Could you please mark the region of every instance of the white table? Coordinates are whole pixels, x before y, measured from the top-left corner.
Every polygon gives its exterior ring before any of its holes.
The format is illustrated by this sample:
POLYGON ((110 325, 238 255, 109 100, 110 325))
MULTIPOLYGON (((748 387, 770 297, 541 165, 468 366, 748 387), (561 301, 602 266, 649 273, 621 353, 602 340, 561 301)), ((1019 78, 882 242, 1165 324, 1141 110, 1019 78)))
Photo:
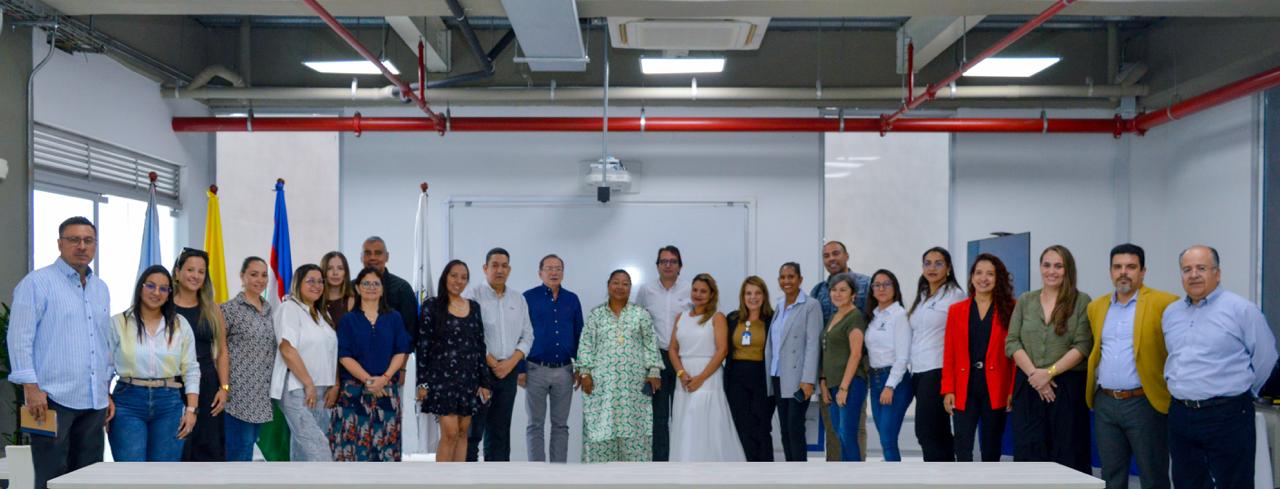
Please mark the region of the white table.
POLYGON ((1103 481, 1053 463, 934 463, 914 462, 892 463, 875 462, 857 463, 634 463, 557 465, 532 463, 435 464, 431 463, 186 463, 99 463, 49 482, 50 489, 127 489, 169 487, 199 488, 348 489, 352 487, 457 489, 500 488, 623 488, 627 489, 714 488, 897 489, 924 487, 939 489, 1018 488, 1070 489, 1103 489, 1103 481))
POLYGON ((6 458, 0 458, 0 480, 8 480, 10 477, 9 460, 6 458))

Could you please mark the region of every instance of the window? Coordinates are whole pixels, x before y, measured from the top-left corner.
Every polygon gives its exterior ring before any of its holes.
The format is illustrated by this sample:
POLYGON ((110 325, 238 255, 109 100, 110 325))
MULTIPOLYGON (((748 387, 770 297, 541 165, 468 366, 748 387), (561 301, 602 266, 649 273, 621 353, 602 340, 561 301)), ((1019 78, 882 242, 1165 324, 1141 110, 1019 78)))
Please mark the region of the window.
MULTIPOLYGON (((89 218, 98 228, 98 246, 93 268, 108 286, 111 299, 110 310, 114 314, 129 308, 137 275, 147 202, 118 196, 70 195, 38 188, 34 195, 34 258, 37 269, 53 263, 59 256, 55 241, 59 225, 67 218, 78 216, 89 218)), ((171 266, 175 256, 175 219, 172 214, 172 208, 158 204, 162 265, 171 266)))

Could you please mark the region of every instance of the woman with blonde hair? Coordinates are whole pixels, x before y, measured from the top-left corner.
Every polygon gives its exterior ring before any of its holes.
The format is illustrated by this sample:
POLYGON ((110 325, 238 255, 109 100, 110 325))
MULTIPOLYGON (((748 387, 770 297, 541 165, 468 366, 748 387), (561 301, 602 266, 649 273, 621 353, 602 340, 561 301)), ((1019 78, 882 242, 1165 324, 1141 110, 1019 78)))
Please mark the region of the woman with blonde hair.
POLYGON ((229 386, 229 361, 223 316, 214 298, 213 286, 207 272, 208 255, 205 251, 185 247, 174 263, 173 272, 174 285, 172 295, 176 313, 184 318, 193 329, 196 355, 201 374, 195 427, 184 446, 182 461, 225 461, 224 417, 220 415, 226 406, 228 391, 224 386, 229 386))
POLYGON ((740 288, 738 309, 731 312, 726 318, 729 333, 728 344, 729 351, 724 368, 724 384, 730 412, 747 461, 756 462, 773 462, 772 422, 774 402, 768 397, 764 359, 764 349, 774 312, 769 300, 768 288, 764 280, 757 276, 750 276, 744 280, 740 288))
POLYGON ((728 353, 728 328, 725 316, 718 311, 719 292, 715 281, 709 274, 703 273, 692 278, 690 293, 692 310, 675 315, 669 349, 669 357, 680 383, 674 395, 671 452, 671 461, 745 461, 745 456, 733 423, 723 386, 722 365, 728 353))

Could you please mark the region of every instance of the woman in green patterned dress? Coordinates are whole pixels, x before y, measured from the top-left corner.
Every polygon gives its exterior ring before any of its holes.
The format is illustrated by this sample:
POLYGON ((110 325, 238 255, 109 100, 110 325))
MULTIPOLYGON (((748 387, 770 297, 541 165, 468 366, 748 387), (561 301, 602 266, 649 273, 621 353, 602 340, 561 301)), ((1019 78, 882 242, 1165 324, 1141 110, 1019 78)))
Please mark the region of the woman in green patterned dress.
POLYGON ((648 462, 652 457, 652 403, 649 397, 660 388, 659 374, 663 365, 659 354, 651 316, 644 308, 628 303, 631 290, 631 278, 625 270, 614 270, 608 281, 608 301, 593 309, 588 315, 580 339, 576 365, 584 395, 584 433, 582 461, 586 463, 621 461, 648 462))

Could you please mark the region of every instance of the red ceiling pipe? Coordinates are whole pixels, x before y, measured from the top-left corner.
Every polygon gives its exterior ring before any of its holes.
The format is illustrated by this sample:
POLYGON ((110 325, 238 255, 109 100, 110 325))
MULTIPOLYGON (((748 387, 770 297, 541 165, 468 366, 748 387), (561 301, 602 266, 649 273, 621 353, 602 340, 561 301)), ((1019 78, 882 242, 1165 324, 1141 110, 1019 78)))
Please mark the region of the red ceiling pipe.
POLYGON ((1077 0, 1055 0, 1054 4, 967 62, 959 69, 939 82, 926 86, 926 92, 919 97, 911 97, 904 106, 895 112, 881 119, 886 126, 881 130, 886 130, 905 114, 909 111, 917 108, 927 101, 933 99, 938 91, 956 81, 967 71, 980 62, 1000 52, 1021 38, 1053 17, 1077 0))
POLYGON ((1271 69, 1204 93, 1165 108, 1143 114, 1136 118, 1134 122, 1135 129, 1140 133, 1169 122, 1181 119, 1212 107, 1223 104, 1248 95, 1275 87, 1280 85, 1280 66, 1271 69))
MULTIPOLYGON (((895 132, 1035 133, 1094 133, 1111 134, 1131 131, 1132 125, 1118 119, 1061 119, 912 118, 901 120, 894 128, 895 132)), ((610 131, 634 132, 841 132, 841 120, 832 118, 707 118, 647 117, 642 128, 640 117, 609 118, 610 131)), ((418 117, 371 117, 305 118, 282 117, 278 118, 253 118, 252 131, 339 132, 383 132, 434 131, 438 128, 431 119, 418 117)), ((598 132, 602 130, 602 119, 589 117, 516 118, 498 117, 454 117, 449 120, 451 132, 598 132)), ((248 132, 247 118, 212 117, 173 118, 172 127, 177 132, 248 132)), ((879 132, 881 120, 874 118, 846 118, 843 122, 843 132, 879 132)))
MULTIPOLYGON (((422 110, 435 121, 443 121, 441 116, 430 109, 426 101, 410 88, 410 86, 388 70, 381 61, 359 42, 354 35, 343 26, 325 9, 321 6, 317 0, 303 0, 307 5, 338 35, 364 58, 375 65, 382 73, 384 77, 399 88, 402 95, 406 95, 422 110)), ((440 132, 443 133, 443 126, 440 132)))

